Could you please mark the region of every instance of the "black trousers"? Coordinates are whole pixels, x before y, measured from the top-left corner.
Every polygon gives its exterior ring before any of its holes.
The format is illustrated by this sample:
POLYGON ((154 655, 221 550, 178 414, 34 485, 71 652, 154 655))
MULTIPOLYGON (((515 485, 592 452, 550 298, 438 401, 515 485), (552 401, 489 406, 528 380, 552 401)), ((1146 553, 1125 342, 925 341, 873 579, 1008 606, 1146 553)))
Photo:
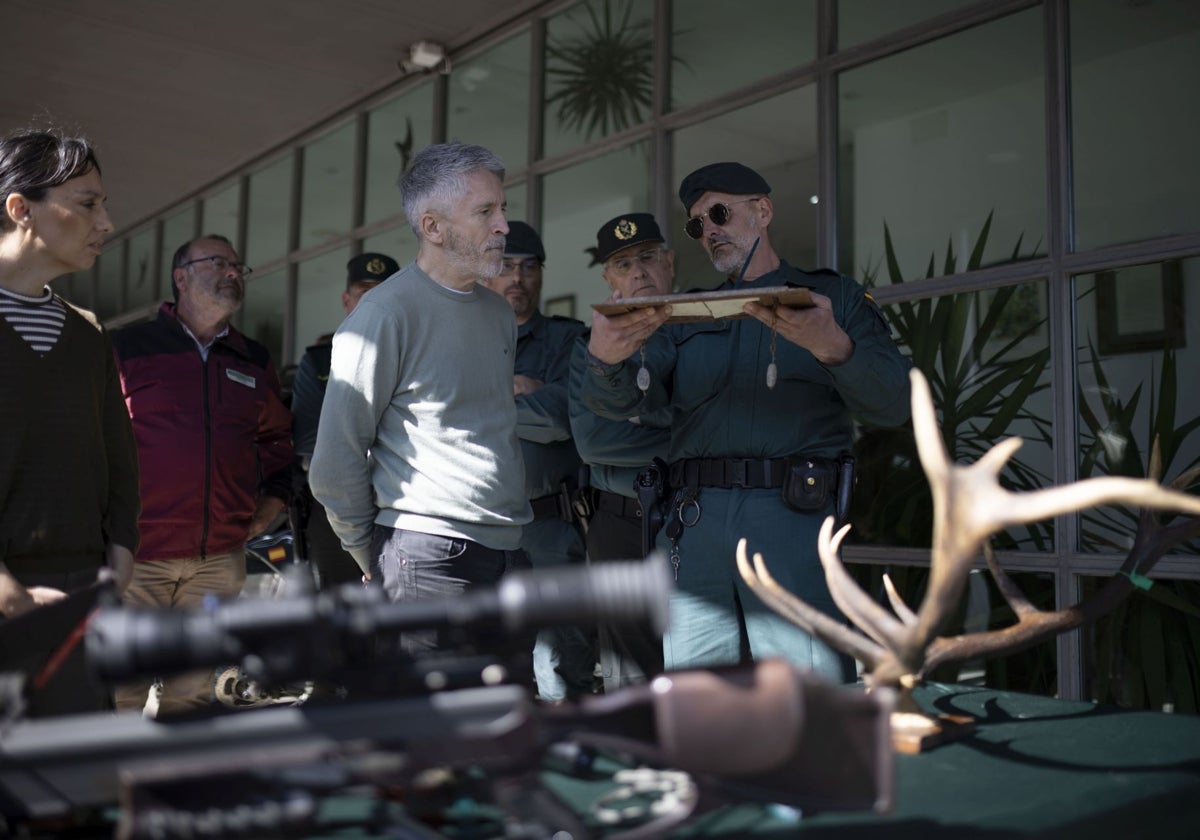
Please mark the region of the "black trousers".
MULTIPOLYGON (((599 628, 600 659, 605 692, 609 692, 626 685, 643 683, 663 671, 662 638, 648 625, 626 625, 618 626, 601 624, 599 628)), ((616 560, 637 560, 642 558, 641 543, 641 520, 637 517, 624 517, 612 511, 597 509, 590 520, 587 532, 587 550, 590 561, 594 563, 616 560)))
MULTIPOLYGON (((22 662, 10 662, 5 665, 29 668, 25 690, 25 717, 36 718, 110 710, 113 706, 110 691, 95 678, 87 664, 83 639, 73 635, 87 613, 72 615, 79 610, 64 610, 54 604, 34 609, 45 612, 36 617, 38 638, 30 640, 29 657, 17 656, 22 662), (64 653, 66 658, 57 659, 52 669, 46 669, 49 660, 64 653), (44 685, 35 685, 33 679, 39 676, 48 677, 44 685)), ((24 587, 47 586, 71 593, 85 588, 96 582, 97 569, 76 572, 54 573, 17 573, 13 575, 24 587)), ((19 633, 14 626, 7 630, 19 633)), ((0 618, 0 623, 8 623, 0 618)))
POLYGON ((360 581, 363 573, 352 556, 341 547, 340 541, 330 526, 325 509, 320 503, 312 498, 305 534, 308 553, 307 559, 317 568, 321 589, 336 587, 346 583, 356 583, 360 581))

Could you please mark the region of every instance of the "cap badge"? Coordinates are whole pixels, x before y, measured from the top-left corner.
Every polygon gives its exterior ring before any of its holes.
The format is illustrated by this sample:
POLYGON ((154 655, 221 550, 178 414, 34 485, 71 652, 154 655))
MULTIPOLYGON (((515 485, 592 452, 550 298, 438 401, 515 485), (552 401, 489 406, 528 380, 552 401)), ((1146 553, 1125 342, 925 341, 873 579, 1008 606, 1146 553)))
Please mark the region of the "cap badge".
POLYGON ((383 273, 386 267, 383 261, 377 258, 373 258, 367 263, 366 268, 367 272, 371 274, 376 275, 383 273))
POLYGON ((623 241, 628 240, 636 236, 638 229, 636 224, 627 219, 622 219, 615 227, 613 232, 616 238, 623 241))

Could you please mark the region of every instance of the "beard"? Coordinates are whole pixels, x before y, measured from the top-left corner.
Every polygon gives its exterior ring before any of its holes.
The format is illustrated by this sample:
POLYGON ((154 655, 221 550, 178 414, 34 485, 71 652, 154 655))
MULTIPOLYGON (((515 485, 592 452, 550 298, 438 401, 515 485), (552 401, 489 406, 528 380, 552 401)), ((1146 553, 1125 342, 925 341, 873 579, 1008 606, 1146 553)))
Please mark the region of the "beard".
POLYGON ((473 245, 452 228, 446 231, 444 247, 450 262, 456 270, 467 276, 472 276, 481 281, 489 281, 498 276, 502 266, 505 241, 503 237, 488 240, 481 247, 473 245))
POLYGON ((736 242, 724 242, 719 252, 710 252, 710 259, 715 269, 726 275, 733 274, 741 270, 749 251, 736 242))

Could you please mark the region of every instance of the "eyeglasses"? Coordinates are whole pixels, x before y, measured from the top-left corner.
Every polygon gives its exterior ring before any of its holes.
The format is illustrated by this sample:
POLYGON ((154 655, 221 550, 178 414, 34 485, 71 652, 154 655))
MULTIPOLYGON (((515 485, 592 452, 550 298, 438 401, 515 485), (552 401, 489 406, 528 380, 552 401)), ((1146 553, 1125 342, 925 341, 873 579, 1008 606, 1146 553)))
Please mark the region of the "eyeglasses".
POLYGON ((500 275, 510 275, 517 272, 523 275, 531 275, 542 266, 539 261, 535 259, 526 259, 522 260, 503 260, 500 275))
POLYGON ((604 265, 605 271, 620 279, 628 277, 636 267, 648 268, 657 263, 663 253, 663 248, 654 248, 642 251, 632 256, 623 257, 609 261, 604 265))
POLYGON ((250 267, 241 262, 231 261, 221 256, 208 256, 191 260, 184 263, 179 267, 187 267, 198 263, 209 262, 217 272, 223 274, 231 269, 244 278, 249 275, 254 271, 250 267))
POLYGON ((706 212, 688 219, 684 226, 685 233, 691 238, 697 240, 702 239, 704 228, 704 217, 708 218, 718 227, 726 225, 731 217, 731 204, 738 204, 761 199, 761 195, 734 201, 729 204, 719 203, 714 204, 706 212))

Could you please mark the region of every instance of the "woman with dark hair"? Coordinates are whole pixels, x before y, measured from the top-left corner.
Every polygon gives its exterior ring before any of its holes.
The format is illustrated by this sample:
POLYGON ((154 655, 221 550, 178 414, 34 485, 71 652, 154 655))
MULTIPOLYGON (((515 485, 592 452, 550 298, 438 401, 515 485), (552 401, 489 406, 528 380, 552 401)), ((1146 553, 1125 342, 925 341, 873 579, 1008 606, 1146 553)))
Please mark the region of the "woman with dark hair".
MULTIPOLYGON (((0 352, 0 612, 6 619, 65 598, 67 593, 93 584, 101 567, 111 567, 119 589, 128 582, 137 545, 138 483, 136 450, 109 337, 93 314, 74 306, 52 292, 48 284, 57 277, 92 266, 111 227, 98 162, 88 141, 48 131, 26 130, 0 138, 0 352)), ((30 715, 62 713, 104 707, 108 700, 87 679, 80 645, 74 646, 44 690, 29 693, 30 715)))

